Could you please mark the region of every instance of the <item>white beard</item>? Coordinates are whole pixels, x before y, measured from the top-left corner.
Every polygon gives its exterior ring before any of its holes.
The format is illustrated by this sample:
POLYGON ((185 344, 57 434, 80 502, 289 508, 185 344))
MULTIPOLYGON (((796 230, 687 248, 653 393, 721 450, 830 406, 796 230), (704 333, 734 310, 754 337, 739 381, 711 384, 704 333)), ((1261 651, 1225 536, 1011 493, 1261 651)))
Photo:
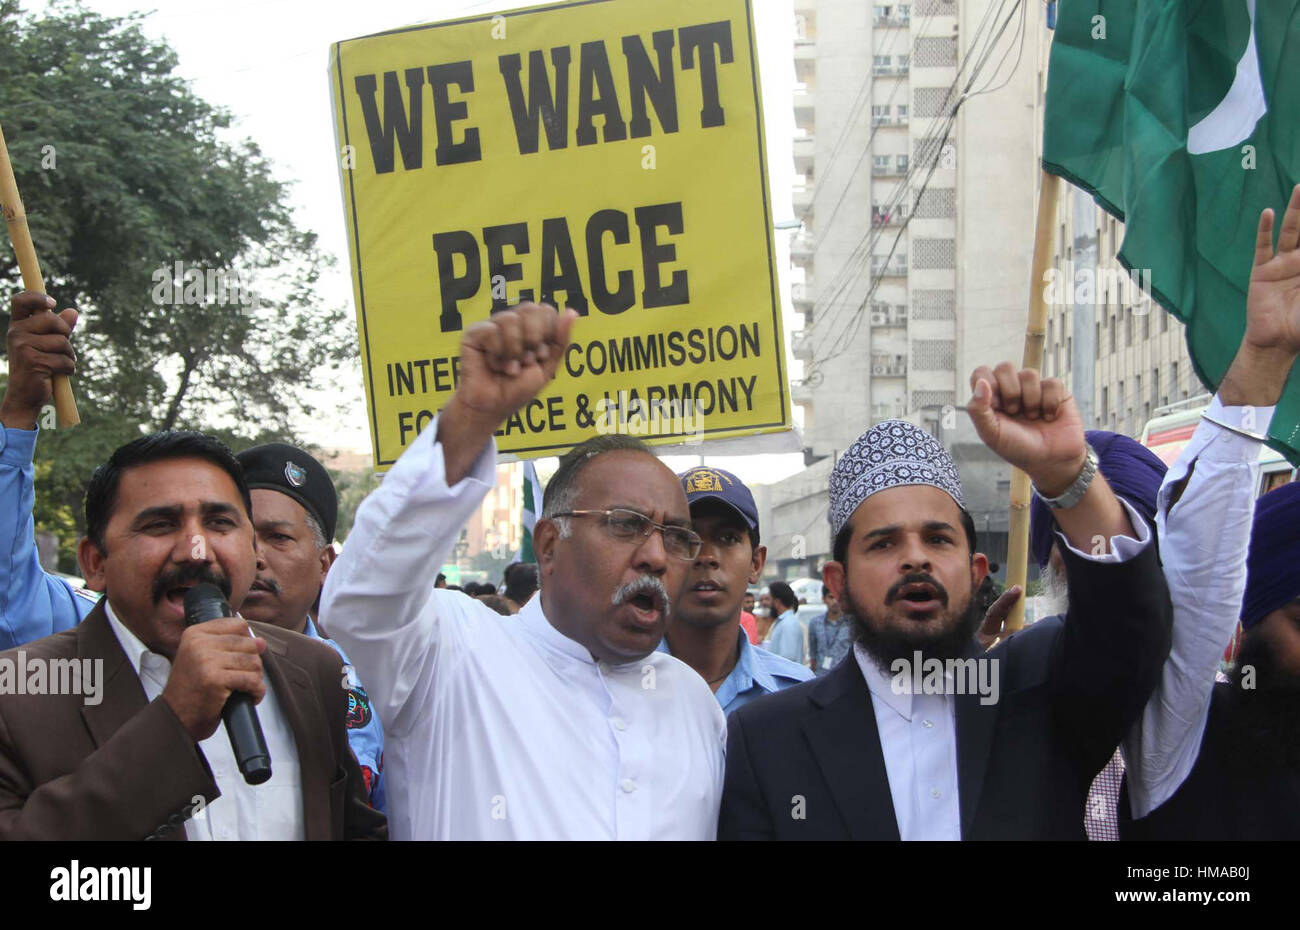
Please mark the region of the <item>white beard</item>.
POLYGON ((1039 596, 1042 600, 1044 617, 1063 615, 1068 611, 1069 602, 1068 597, 1068 582, 1064 571, 1056 569, 1050 562, 1041 573, 1042 588, 1039 596))

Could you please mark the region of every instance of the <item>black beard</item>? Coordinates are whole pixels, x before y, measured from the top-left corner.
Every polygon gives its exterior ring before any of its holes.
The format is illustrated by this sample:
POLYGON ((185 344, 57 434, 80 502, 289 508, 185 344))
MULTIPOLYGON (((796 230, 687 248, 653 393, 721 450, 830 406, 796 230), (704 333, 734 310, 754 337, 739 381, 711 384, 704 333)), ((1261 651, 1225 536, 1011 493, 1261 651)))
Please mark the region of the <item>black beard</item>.
POLYGON ((1256 766, 1263 760, 1293 768, 1300 768, 1300 680, 1280 670, 1274 657, 1262 640, 1248 632, 1243 639, 1236 663, 1229 675, 1232 684, 1231 713, 1233 740, 1237 750, 1231 755, 1243 765, 1256 766), (1254 669, 1252 688, 1242 688, 1243 673, 1247 666, 1254 669))
POLYGON ((937 636, 925 635, 920 637, 891 631, 880 631, 873 629, 861 618, 871 616, 859 609, 846 587, 844 616, 851 623, 854 642, 861 645, 878 667, 888 674, 895 660, 904 659, 911 663, 916 651, 920 651, 923 658, 954 659, 964 656, 984 616, 973 597, 954 614, 947 618, 944 629, 937 636))

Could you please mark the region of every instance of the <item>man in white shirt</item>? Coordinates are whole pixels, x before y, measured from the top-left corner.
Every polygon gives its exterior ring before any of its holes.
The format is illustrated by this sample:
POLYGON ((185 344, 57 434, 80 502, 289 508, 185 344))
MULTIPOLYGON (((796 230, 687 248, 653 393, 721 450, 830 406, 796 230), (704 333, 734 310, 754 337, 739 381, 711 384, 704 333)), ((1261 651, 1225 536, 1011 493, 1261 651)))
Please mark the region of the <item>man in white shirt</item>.
POLYGON ((1256 503, 1259 451, 1300 349, 1300 184, 1293 191, 1273 250, 1274 211, 1265 210, 1259 221, 1243 341, 1202 421, 1160 490, 1158 525, 1162 554, 1175 609, 1172 650, 1155 693, 1124 744, 1126 805, 1121 805, 1121 835, 1137 839, 1296 839, 1300 834, 1300 770, 1295 749, 1300 692, 1300 586, 1297 520, 1300 502, 1293 485, 1268 493, 1256 503), (1214 685, 1217 665, 1240 617, 1246 632, 1230 684, 1214 685))
POLYGON ((106 594, 79 626, 0 654, 0 669, 20 669, 26 686, 0 692, 0 839, 330 839, 386 837, 385 818, 368 806, 360 770, 347 742, 342 665, 335 651, 297 634, 231 617, 185 626, 184 594, 198 582, 215 584, 236 607, 242 602, 256 571, 249 491, 239 462, 220 441, 198 433, 171 431, 144 436, 121 447, 92 475, 86 494, 86 533, 77 552, 88 587, 106 594), (222 723, 222 709, 236 690, 253 696, 270 756, 271 777, 257 786, 245 783, 222 723))
POLYGON ((471 327, 463 335, 458 390, 359 509, 352 533, 326 580, 320 619, 353 659, 384 725, 390 822, 396 839, 711 839, 715 831, 724 760, 725 720, 708 686, 688 665, 657 651, 667 613, 684 588, 700 539, 691 531, 686 497, 675 475, 634 438, 601 436, 567 454, 548 486, 534 536, 541 588, 517 616, 502 616, 475 599, 434 587, 434 578, 463 524, 494 484, 493 432, 553 379, 577 314, 527 303, 471 327))

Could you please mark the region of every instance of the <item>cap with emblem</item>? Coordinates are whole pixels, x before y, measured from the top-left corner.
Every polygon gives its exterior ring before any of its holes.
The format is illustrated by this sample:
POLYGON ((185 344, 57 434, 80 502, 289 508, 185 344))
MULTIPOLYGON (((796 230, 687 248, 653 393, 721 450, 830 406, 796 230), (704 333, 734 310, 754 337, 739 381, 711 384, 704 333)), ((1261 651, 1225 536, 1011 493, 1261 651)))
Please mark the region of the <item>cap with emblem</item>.
POLYGON ((274 490, 286 494, 305 508, 320 525, 327 541, 332 541, 336 525, 338 502, 335 487, 326 469, 312 456, 299 448, 283 443, 268 443, 245 450, 236 455, 243 467, 249 488, 274 490))
POLYGON ((936 487, 950 495, 960 508, 965 509, 963 490, 958 472, 950 455, 933 435, 909 422, 901 420, 885 420, 863 433, 837 461, 831 473, 829 485, 829 512, 832 539, 836 536, 864 500, 877 492, 900 486, 925 485, 936 487))
POLYGON ((698 466, 678 475, 690 506, 702 500, 716 499, 732 507, 745 521, 747 526, 757 534, 759 527, 757 508, 751 493, 744 483, 733 474, 722 469, 698 466))

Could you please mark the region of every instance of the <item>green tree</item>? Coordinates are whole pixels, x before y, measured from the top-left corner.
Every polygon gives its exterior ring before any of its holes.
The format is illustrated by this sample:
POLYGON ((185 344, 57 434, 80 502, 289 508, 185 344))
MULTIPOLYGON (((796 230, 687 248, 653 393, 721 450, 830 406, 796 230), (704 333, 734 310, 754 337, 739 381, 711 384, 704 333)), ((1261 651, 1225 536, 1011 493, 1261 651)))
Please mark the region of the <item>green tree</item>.
MULTIPOLYGON (((74 430, 46 432, 38 446, 38 526, 83 525, 81 501, 89 471, 120 443, 147 430, 186 427, 225 434, 236 448, 273 438, 294 442, 294 424, 313 415, 305 388, 328 376, 357 351, 346 309, 322 304, 316 282, 333 260, 319 251, 314 234, 296 228, 285 187, 252 139, 234 141, 230 114, 198 98, 176 72, 176 53, 142 33, 140 13, 123 18, 103 17, 75 3, 57 1, 39 14, 23 14, 15 0, 0 0, 0 113, 49 294, 82 312, 74 339, 79 361, 74 387, 84 425, 74 430)), ((0 249, 0 281, 8 295, 21 286, 13 253, 0 249)))

